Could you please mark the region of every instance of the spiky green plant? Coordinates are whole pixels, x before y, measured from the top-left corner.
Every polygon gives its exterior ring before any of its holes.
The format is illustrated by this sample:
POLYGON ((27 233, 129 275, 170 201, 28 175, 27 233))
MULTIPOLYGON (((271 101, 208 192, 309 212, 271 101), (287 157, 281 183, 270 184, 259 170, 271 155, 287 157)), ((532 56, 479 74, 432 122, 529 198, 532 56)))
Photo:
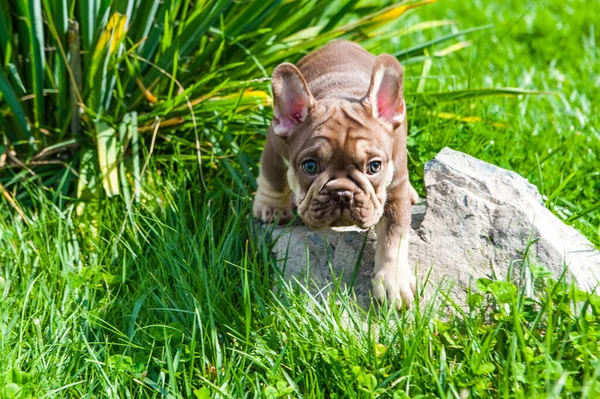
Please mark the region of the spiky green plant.
MULTIPOLYGON (((141 141, 175 144, 189 161, 208 164, 217 162, 236 178, 235 168, 226 160, 234 155, 246 173, 257 156, 238 152, 240 141, 248 140, 268 123, 261 107, 269 103, 268 84, 269 71, 280 61, 291 61, 335 38, 359 40, 370 50, 377 51, 382 44, 409 34, 451 24, 447 21, 431 21, 407 28, 397 23, 408 10, 433 2, 429 0, 394 3, 386 0, 372 6, 346 0, 326 1, 260 1, 238 2, 231 0, 149 0, 17 0, 0 4, 0 87, 2 94, 0 106, 0 127, 3 132, 2 154, 4 158, 0 168, 12 168, 9 181, 17 174, 22 178, 31 177, 33 171, 49 185, 60 179, 56 165, 75 158, 75 168, 79 170, 77 197, 97 196, 103 190, 109 196, 122 193, 126 200, 140 198, 141 141)), ((408 64, 444 56, 469 44, 455 40, 485 27, 448 34, 395 53, 402 62, 408 64), (440 50, 440 46, 449 42, 451 46, 440 50)), ((446 93, 427 95, 430 100, 449 98, 446 93)), ((461 98, 468 98, 481 93, 466 91, 461 98)), ((68 195, 75 189, 69 184, 62 186, 68 195)), ((503 94, 493 90, 485 94, 503 94)))

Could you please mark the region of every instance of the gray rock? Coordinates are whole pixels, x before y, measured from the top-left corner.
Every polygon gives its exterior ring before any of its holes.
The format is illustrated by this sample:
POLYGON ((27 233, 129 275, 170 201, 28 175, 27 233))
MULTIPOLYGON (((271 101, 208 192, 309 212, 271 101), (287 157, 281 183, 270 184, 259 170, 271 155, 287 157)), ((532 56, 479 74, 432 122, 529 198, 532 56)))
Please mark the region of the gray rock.
MULTIPOLYGON (((422 285, 427 279, 425 294, 443 285, 459 303, 464 301, 466 288, 478 278, 493 276, 504 278, 510 273, 523 277, 520 281, 530 288, 531 283, 527 270, 520 270, 524 258, 543 266, 559 277, 566 264, 568 277, 576 280, 579 286, 587 290, 593 290, 600 280, 600 252, 584 237, 573 228, 565 224, 544 207, 542 199, 536 187, 517 174, 484 162, 465 154, 446 148, 425 165, 426 208, 423 204, 413 206, 410 245, 410 260, 422 285)), ((274 249, 283 278, 287 280, 295 278, 315 292, 329 289, 338 282, 343 286, 352 287, 360 304, 367 305, 370 301, 370 275, 373 270, 376 238, 374 232, 351 229, 314 231, 304 225, 274 228, 271 238, 275 240, 274 249)))

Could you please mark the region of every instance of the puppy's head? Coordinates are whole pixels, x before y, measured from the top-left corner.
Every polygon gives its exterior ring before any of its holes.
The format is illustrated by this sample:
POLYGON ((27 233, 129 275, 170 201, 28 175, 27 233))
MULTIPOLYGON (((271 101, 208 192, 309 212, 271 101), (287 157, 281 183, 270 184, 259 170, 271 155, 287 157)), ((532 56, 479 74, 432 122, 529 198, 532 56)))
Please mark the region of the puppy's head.
POLYGON ((405 120, 405 106, 402 90, 402 68, 396 59, 389 55, 380 55, 377 59, 373 69, 369 88, 362 99, 331 99, 317 100, 313 97, 305 80, 299 70, 292 64, 281 64, 274 70, 272 82, 274 97, 274 116, 272 126, 275 133, 287 141, 289 151, 288 182, 294 194, 299 214, 308 225, 317 228, 332 226, 356 225, 363 228, 374 226, 382 216, 388 188, 394 177, 394 164, 393 160, 397 129, 405 120))

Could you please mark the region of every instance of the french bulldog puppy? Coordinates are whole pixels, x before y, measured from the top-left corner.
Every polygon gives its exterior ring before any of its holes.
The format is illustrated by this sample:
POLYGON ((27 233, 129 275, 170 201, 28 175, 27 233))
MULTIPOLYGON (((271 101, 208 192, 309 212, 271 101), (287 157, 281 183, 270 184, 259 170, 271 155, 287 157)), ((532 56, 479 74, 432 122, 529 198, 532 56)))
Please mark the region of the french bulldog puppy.
POLYGON ((406 143, 407 129, 406 109, 403 94, 403 68, 393 56, 386 54, 375 56, 353 42, 334 41, 302 58, 297 65, 283 63, 276 67, 272 75, 272 86, 274 98, 274 114, 262 156, 257 191, 253 206, 254 217, 266 222, 284 223, 292 219, 292 205, 297 206, 298 214, 308 226, 315 228, 355 225, 361 228, 375 227, 377 238, 375 267, 372 278, 373 296, 380 301, 388 301, 398 308, 410 306, 414 298, 416 280, 408 261, 411 206, 418 198, 408 179, 406 143))

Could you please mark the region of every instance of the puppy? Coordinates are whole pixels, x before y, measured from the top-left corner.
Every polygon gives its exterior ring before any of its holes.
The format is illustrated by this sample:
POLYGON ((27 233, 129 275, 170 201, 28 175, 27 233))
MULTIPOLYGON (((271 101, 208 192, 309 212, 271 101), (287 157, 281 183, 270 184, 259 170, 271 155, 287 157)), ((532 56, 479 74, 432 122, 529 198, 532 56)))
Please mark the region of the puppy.
POLYGON ((376 57, 355 43, 344 41, 334 41, 302 58, 298 64, 283 63, 276 67, 272 76, 274 103, 273 117, 262 156, 257 191, 253 206, 254 217, 266 222, 285 223, 293 217, 292 206, 296 204, 299 215, 308 226, 315 228, 355 225, 361 228, 375 227, 377 238, 375 267, 372 278, 373 296, 380 301, 388 301, 398 307, 408 307, 413 303, 416 279, 408 263, 408 243, 410 226, 411 206, 418 198, 408 179, 406 143, 407 129, 406 110, 403 94, 403 69, 393 55, 383 54, 376 57))

